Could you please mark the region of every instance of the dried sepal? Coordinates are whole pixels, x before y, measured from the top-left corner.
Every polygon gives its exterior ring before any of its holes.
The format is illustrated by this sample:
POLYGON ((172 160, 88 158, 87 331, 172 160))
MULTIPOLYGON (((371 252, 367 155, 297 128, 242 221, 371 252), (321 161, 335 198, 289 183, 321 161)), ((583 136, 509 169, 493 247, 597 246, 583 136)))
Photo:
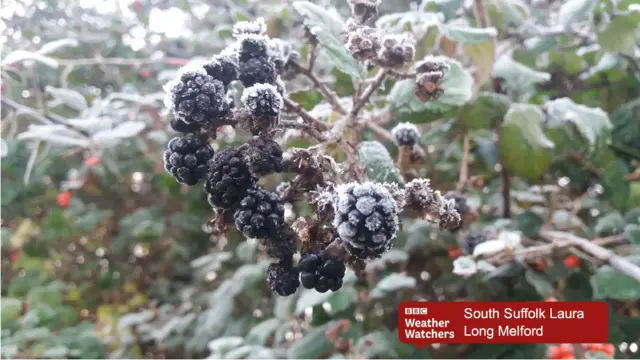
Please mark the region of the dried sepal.
POLYGON ((406 185, 405 190, 405 204, 404 209, 415 213, 427 220, 439 223, 441 229, 448 229, 457 228, 460 224, 461 218, 455 208, 455 201, 446 199, 439 191, 435 191, 431 188, 429 180, 420 178, 413 180, 406 185))

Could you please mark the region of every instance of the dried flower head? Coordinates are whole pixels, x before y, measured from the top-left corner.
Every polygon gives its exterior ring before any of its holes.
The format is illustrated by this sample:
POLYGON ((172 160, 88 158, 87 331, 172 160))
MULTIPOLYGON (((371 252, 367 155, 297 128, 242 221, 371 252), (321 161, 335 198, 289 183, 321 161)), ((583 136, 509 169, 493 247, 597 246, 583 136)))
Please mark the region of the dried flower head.
POLYGON ((445 73, 450 69, 449 63, 447 58, 442 56, 432 56, 428 55, 422 60, 418 62, 414 65, 415 70, 417 74, 432 72, 440 72, 445 73))
POLYGON ((427 220, 438 222, 441 229, 449 229, 459 227, 461 219, 455 207, 455 201, 446 199, 439 191, 434 191, 430 186, 430 180, 421 178, 413 180, 406 185, 405 190, 405 200, 406 202, 405 209, 409 209, 421 215, 427 220))
POLYGON ((377 61, 382 67, 391 68, 397 68, 402 67, 410 63, 413 59, 415 52, 415 45, 413 39, 407 34, 398 35, 396 34, 390 34, 384 36, 381 43, 382 45, 378 55, 377 61))
POLYGON ((377 31, 377 29, 365 26, 359 26, 351 31, 348 31, 345 40, 346 46, 350 53, 358 60, 363 61, 376 59, 381 46, 380 41, 380 37, 377 31))
POLYGON ((444 73, 439 71, 432 71, 430 72, 417 74, 416 79, 416 96, 423 102, 427 102, 431 101, 436 100, 445 92, 441 85, 443 81, 444 77, 444 73))

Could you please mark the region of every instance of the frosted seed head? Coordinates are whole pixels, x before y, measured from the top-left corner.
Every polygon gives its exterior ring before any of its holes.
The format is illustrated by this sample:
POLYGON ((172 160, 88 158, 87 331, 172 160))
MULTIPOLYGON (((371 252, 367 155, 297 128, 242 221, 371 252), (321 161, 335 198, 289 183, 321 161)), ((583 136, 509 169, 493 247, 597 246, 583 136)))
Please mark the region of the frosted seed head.
POLYGON ((400 146, 412 146, 417 143, 419 143, 420 137, 420 133, 416 125, 407 122, 397 124, 392 130, 392 134, 397 142, 400 146))

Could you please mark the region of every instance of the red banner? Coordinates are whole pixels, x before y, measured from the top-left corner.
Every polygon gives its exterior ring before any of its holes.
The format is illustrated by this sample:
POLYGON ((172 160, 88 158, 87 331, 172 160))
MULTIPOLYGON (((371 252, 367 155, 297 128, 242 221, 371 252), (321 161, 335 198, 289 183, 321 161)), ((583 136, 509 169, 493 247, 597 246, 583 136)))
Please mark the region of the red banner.
POLYGON ((399 308, 398 323, 399 338, 402 342, 419 346, 435 343, 467 344, 474 343, 494 343, 499 344, 516 343, 520 344, 531 343, 603 343, 608 341, 608 319, 609 309, 605 302, 402 302, 399 308))

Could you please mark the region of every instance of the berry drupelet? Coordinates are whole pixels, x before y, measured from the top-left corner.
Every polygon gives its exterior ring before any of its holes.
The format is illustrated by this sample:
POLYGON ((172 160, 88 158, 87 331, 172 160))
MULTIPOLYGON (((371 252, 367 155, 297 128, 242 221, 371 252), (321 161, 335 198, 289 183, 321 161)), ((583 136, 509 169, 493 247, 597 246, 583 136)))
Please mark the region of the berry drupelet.
POLYGON ((224 84, 220 81, 205 73, 203 69, 195 71, 187 71, 182 74, 177 81, 168 84, 168 90, 165 102, 168 108, 172 109, 175 118, 189 124, 195 123, 204 128, 217 127, 217 120, 228 114, 229 110, 228 104, 226 100, 226 90, 224 84))
POLYGON ((316 291, 323 293, 329 290, 334 291, 339 290, 342 286, 346 268, 343 262, 329 257, 326 251, 322 251, 318 254, 311 253, 303 255, 298 264, 298 268, 300 272, 300 280, 304 288, 311 289, 316 289, 316 291))
POLYGON ((396 125, 392 130, 392 134, 399 146, 407 146, 411 147, 418 143, 420 139, 420 133, 416 125, 406 122, 396 125))
POLYGON ((379 257, 393 245, 393 241, 396 237, 399 226, 398 211, 397 204, 388 189, 379 184, 369 182, 362 184, 352 183, 338 186, 333 201, 333 206, 335 213, 333 224, 339 235, 354 256, 360 259, 374 259, 379 257))
POLYGON ((246 161, 251 171, 255 176, 259 177, 268 175, 272 173, 278 173, 283 171, 283 151, 279 144, 273 140, 262 137, 257 137, 248 141, 249 147, 245 152, 246 161))
POLYGON ((252 176, 241 152, 235 148, 231 148, 219 153, 212 159, 207 180, 204 187, 205 191, 208 195, 208 201, 212 206, 227 209, 232 209, 246 196, 247 190, 254 187, 256 183, 256 179, 252 176))
POLYGON ((207 144, 203 144, 200 140, 186 137, 176 137, 169 141, 167 150, 163 154, 165 170, 175 178, 178 182, 188 185, 193 185, 197 184, 199 180, 205 177, 208 169, 208 163, 214 155, 213 149, 207 144))
POLYGON ((271 290, 282 296, 288 296, 295 293, 300 284, 298 277, 300 276, 297 268, 293 266, 291 260, 286 260, 270 264, 268 269, 267 282, 271 290))
POLYGON ((262 239, 276 236, 279 231, 281 231, 284 224, 284 206, 277 194, 260 189, 247 189, 247 194, 241 201, 234 215, 236 228, 249 238, 258 238, 262 239))

